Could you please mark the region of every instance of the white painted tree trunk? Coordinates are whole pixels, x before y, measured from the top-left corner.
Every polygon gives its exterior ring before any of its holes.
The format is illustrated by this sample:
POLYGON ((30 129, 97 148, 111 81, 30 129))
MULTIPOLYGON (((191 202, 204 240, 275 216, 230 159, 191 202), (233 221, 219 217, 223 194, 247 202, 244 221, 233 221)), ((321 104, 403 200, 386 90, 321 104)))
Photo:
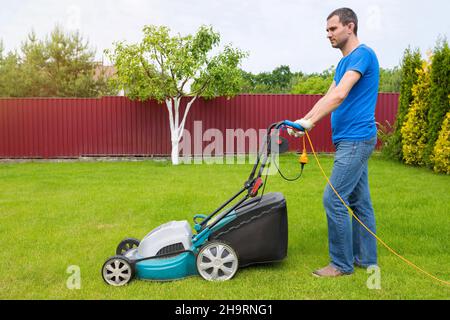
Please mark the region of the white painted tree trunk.
POLYGON ((172 164, 174 165, 178 165, 179 163, 179 143, 177 142, 172 142, 172 147, 171 156, 172 164))
POLYGON ((171 136, 171 140, 172 148, 171 155, 172 165, 179 165, 179 143, 181 140, 183 134, 186 118, 189 111, 197 96, 194 96, 188 103, 181 122, 179 121, 180 117, 179 113, 181 100, 181 97, 175 97, 166 99, 166 106, 168 110, 169 114, 169 120, 171 136))

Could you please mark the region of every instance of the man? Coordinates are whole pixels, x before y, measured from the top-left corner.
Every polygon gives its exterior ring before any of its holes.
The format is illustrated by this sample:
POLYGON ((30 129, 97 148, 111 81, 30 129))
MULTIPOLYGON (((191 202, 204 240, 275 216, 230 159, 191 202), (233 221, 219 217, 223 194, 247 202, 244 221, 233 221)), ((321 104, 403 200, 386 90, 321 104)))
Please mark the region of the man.
MULTIPOLYGON (((371 231, 375 233, 375 218, 370 196, 368 180, 368 160, 376 144, 375 108, 378 94, 379 78, 379 64, 374 51, 365 45, 360 43, 357 36, 358 24, 357 16, 351 9, 343 8, 334 11, 327 17, 327 36, 333 48, 341 49, 343 56, 336 69, 334 80, 325 96, 317 102, 304 118, 296 121, 308 131, 325 116, 331 113, 332 139, 336 149, 334 164, 330 182, 354 213, 371 231)), ((354 266, 366 267, 377 264, 377 256, 376 239, 354 219, 352 220, 347 209, 342 203, 328 184, 323 195, 323 203, 327 214, 330 262, 328 266, 313 272, 314 277, 334 277, 354 273, 354 266)), ((305 134, 288 130, 291 135, 300 136, 305 134)))

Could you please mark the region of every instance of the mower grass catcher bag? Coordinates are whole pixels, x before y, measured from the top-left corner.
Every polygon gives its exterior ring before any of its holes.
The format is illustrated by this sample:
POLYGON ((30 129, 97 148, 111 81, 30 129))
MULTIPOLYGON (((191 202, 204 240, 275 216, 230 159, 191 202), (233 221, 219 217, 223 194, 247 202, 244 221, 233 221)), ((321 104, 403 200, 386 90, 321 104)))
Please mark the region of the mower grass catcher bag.
POLYGON ((284 259, 287 254, 288 232, 288 226, 286 202, 284 196, 280 193, 269 193, 259 197, 253 198, 244 202, 244 204, 234 212, 235 218, 224 226, 212 233, 209 240, 220 240, 228 243, 235 249, 239 259, 240 267, 248 266, 252 264, 279 261, 284 259))

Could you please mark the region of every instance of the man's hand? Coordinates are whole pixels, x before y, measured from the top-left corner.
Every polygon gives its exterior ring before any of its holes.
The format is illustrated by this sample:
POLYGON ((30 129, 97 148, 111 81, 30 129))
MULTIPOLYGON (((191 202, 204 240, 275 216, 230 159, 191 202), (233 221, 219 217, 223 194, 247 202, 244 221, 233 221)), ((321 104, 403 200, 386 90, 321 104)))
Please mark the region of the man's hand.
MULTIPOLYGON (((294 121, 301 126, 306 130, 304 131, 310 131, 314 126, 311 120, 302 118, 302 119, 294 121)), ((299 138, 305 135, 305 132, 303 131, 297 131, 290 128, 287 129, 289 135, 299 138)))
MULTIPOLYGON (((301 119, 294 122, 297 123, 302 126, 305 130, 306 131, 310 131, 314 126, 314 124, 308 119, 301 119)), ((302 131, 297 131, 290 128, 288 128, 288 134, 293 137, 298 138, 300 138, 304 136, 306 132, 302 131)))
POLYGON ((287 128, 287 131, 289 135, 295 137, 295 138, 299 138, 305 135, 305 132, 301 131, 296 131, 290 128, 287 128))

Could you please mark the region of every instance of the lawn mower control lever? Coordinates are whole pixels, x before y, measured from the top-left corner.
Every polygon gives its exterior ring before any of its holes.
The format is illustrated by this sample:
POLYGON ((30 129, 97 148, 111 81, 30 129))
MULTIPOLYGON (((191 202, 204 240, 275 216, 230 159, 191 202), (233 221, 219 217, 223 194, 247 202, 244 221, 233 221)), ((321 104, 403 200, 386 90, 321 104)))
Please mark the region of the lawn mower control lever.
POLYGON ((257 196, 259 190, 262 186, 263 185, 263 181, 261 177, 258 177, 255 181, 255 182, 249 194, 250 198, 251 196, 252 198, 257 196))

